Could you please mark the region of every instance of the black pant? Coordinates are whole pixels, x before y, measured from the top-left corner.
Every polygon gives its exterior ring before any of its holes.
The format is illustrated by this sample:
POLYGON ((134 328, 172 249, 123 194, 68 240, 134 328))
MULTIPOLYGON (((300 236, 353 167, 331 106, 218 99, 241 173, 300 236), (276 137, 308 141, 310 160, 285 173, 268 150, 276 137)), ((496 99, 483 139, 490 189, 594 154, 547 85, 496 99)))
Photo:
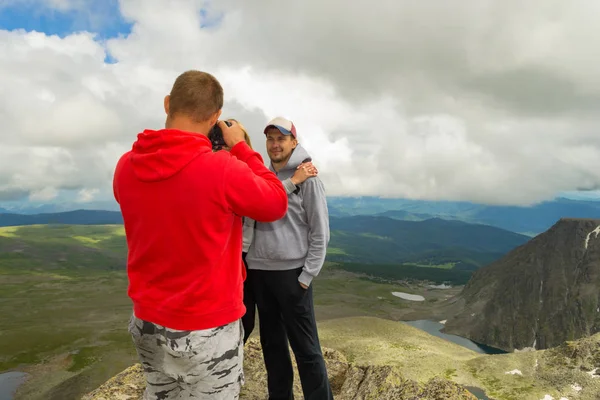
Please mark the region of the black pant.
POLYGON ((319 341, 313 303, 312 285, 306 290, 299 285, 298 278, 302 268, 285 271, 272 271, 252 270, 251 280, 258 309, 261 342, 268 379, 269 400, 293 400, 293 369, 288 348, 288 339, 295 356, 304 396, 308 400, 324 400, 333 399, 326 368, 319 341))
POLYGON ((243 251, 242 257, 246 270, 247 275, 246 280, 244 283, 243 300, 244 304, 246 308, 246 312, 242 319, 242 323, 244 330, 244 344, 246 343, 249 337, 254 329, 255 324, 256 304, 252 286, 250 283, 251 279, 251 272, 248 268, 246 261, 245 261, 247 253, 243 251))

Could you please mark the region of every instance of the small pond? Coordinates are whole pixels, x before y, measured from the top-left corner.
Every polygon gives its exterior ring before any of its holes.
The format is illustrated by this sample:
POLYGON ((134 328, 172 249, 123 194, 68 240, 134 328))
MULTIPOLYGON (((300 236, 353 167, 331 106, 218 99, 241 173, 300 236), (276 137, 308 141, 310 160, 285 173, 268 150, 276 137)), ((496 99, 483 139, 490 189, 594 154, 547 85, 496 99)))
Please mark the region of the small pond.
POLYGON ((449 341, 479 353, 484 354, 502 354, 506 353, 505 351, 474 342, 468 339, 455 335, 443 333, 441 330, 444 326, 444 324, 435 321, 423 320, 417 320, 413 321, 400 321, 402 322, 424 331, 432 335, 449 341))
POLYGON ((476 396, 478 400, 489 400, 489 398, 481 388, 469 386, 464 387, 471 393, 475 396, 476 396))
POLYGON ((0 373, 0 400, 13 400, 13 397, 16 390, 27 378, 28 374, 22 372, 16 371, 12 371, 4 373, 0 373))
MULTIPOLYGON (((402 322, 424 331, 432 335, 449 341, 481 354, 502 354, 506 353, 505 351, 477 343, 465 338, 455 335, 443 333, 441 330, 444 326, 444 324, 435 321, 423 320, 416 320, 414 321, 400 321, 402 322)), ((469 386, 465 388, 479 399, 477 400, 489 400, 489 398, 481 388, 469 386)))

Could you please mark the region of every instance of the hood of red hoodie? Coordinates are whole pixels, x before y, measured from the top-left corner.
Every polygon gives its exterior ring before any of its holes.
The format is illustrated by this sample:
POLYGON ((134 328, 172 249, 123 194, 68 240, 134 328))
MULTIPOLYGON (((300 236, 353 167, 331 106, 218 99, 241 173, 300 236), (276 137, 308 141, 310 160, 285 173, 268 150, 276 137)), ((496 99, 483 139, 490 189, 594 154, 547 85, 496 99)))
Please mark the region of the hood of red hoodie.
POLYGON ((167 179, 180 171, 199 155, 212 151, 211 143, 206 136, 172 129, 164 129, 160 130, 145 130, 137 136, 129 156, 136 177, 142 181, 158 181, 167 179))

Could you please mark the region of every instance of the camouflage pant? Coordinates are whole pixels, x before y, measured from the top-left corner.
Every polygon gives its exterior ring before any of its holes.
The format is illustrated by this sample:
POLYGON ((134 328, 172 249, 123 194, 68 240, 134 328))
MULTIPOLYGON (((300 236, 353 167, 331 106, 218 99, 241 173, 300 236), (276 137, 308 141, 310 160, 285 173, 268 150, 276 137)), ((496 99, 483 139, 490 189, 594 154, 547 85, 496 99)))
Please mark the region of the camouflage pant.
POLYGON ((147 384, 143 399, 148 400, 199 399, 224 400, 238 399, 241 387, 244 383, 243 364, 243 330, 240 320, 214 329, 190 331, 179 331, 163 327, 132 316, 129 325, 129 331, 132 336, 137 352, 146 375, 147 384))

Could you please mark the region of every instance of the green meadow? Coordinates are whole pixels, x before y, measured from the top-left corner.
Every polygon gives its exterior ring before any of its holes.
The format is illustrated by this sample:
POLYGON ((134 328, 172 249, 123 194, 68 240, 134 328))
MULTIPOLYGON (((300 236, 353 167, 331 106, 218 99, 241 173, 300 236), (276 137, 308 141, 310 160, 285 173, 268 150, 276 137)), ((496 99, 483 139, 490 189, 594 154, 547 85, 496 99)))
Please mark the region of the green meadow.
MULTIPOLYGON (((123 226, 111 225, 42 225, 0 228, 0 371, 18 368, 33 375, 18 393, 21 398, 62 399, 65 393, 75 396, 87 392, 137 360, 127 329, 127 323, 131 313, 131 302, 127 295, 127 278, 125 270, 126 246, 123 226)), ((397 319, 405 314, 427 310, 427 305, 407 302, 392 296, 390 292, 399 290, 409 293, 421 293, 422 288, 416 285, 381 282, 360 270, 348 271, 344 263, 327 263, 318 279, 314 282, 317 313, 320 321, 342 317, 363 316, 376 316, 389 319, 397 319)), ((432 299, 442 295, 441 291, 430 295, 432 299)), ((419 268, 424 271, 432 268, 419 268)))

